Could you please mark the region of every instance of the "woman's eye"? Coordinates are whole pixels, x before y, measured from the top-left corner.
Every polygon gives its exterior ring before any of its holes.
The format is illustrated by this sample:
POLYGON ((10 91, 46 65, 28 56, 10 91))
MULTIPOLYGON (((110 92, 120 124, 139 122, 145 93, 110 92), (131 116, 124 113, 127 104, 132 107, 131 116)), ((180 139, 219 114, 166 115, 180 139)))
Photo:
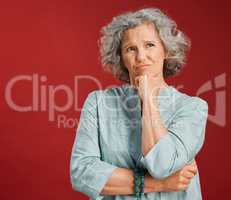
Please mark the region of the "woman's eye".
POLYGON ((127 50, 127 52, 134 51, 136 50, 135 47, 128 47, 127 50))
POLYGON ((152 43, 147 43, 146 45, 147 47, 151 47, 156 46, 152 43))

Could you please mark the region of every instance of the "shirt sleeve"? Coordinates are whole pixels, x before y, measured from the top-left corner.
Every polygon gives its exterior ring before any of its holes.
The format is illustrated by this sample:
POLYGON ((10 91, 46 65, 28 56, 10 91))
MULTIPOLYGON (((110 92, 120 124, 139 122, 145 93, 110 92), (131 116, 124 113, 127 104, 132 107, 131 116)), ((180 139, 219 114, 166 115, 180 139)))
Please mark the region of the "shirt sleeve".
POLYGON ((159 140, 146 155, 145 157, 141 156, 141 160, 140 161, 142 164, 148 171, 150 175, 158 179, 162 179, 172 174, 184 166, 192 161, 201 148, 203 144, 205 136, 205 130, 207 118, 208 110, 208 106, 206 102, 199 98, 195 97, 177 111, 168 129, 168 133, 159 140))
POLYGON ((98 132, 97 107, 96 97, 95 92, 91 92, 88 96, 86 100, 82 109, 76 136, 74 144, 72 150, 70 166, 70 172, 72 188, 76 191, 82 192, 93 199, 101 200, 104 196, 99 194, 100 193, 113 171, 117 167, 101 160, 101 156, 99 143, 98 138, 99 137, 98 132))

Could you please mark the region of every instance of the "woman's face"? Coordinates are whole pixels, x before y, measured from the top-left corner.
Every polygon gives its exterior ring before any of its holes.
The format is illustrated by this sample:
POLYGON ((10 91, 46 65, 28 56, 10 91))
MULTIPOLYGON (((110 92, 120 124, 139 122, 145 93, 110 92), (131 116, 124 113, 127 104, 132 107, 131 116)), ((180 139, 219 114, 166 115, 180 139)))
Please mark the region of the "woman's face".
POLYGON ((155 27, 152 23, 144 23, 133 28, 126 30, 123 36, 121 49, 123 62, 126 68, 128 69, 130 78, 130 83, 136 87, 136 83, 135 78, 142 74, 155 75, 153 76, 160 75, 163 79, 163 62, 166 57, 165 50, 157 31, 155 27))

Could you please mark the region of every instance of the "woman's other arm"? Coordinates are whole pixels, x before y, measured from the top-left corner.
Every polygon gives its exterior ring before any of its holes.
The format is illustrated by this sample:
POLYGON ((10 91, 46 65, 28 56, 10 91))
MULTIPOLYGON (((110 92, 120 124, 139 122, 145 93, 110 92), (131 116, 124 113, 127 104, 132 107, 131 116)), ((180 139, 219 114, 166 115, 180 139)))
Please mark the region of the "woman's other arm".
MULTIPOLYGON (((144 189, 144 193, 167 191, 171 192, 176 191, 181 191, 187 189, 192 177, 197 173, 197 168, 195 163, 190 164, 192 165, 187 165, 183 168, 172 175, 162 180, 160 180, 153 178, 150 174, 146 174, 145 176, 144 189)), ((102 191, 101 190, 101 195, 132 195, 134 192, 134 183, 133 185, 134 178, 133 171, 129 169, 122 168, 119 168, 115 169, 105 185, 102 191)))

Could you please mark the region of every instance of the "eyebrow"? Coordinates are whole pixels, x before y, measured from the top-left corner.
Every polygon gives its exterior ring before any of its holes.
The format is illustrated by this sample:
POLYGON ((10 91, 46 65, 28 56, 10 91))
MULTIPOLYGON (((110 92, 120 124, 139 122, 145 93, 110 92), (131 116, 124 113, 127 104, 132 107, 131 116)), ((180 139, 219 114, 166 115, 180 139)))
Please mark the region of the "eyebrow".
MULTIPOLYGON (((129 42, 127 43, 124 44, 126 45, 122 45, 122 49, 126 48, 131 45, 133 44, 129 42)), ((156 43, 156 41, 152 40, 147 40, 143 42, 147 43, 149 42, 153 43, 156 43)))
POLYGON ((122 49, 126 49, 129 45, 130 47, 130 43, 125 43, 125 45, 122 45, 122 49))

